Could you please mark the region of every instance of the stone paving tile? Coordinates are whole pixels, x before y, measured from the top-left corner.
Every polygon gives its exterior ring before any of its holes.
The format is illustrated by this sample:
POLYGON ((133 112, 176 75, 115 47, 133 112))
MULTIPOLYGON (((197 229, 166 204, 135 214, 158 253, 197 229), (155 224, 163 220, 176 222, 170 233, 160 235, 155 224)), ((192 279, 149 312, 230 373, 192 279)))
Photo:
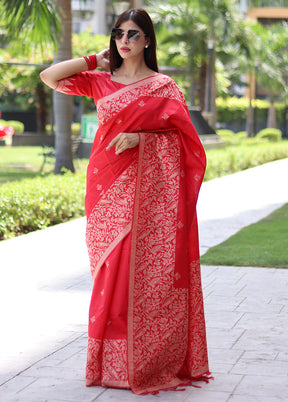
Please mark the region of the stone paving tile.
POLYGON ((235 364, 235 365, 231 371, 231 373, 238 374, 249 375, 254 376, 252 375, 260 376, 258 375, 269 376, 281 376, 286 377, 286 380, 288 380, 287 375, 288 377, 288 367, 287 362, 280 361, 274 360, 265 360, 260 359, 258 360, 242 360, 235 364))
POLYGON ((288 329, 288 313, 276 313, 272 311, 269 313, 258 311, 250 313, 250 312, 242 314, 237 324, 237 328, 248 329, 262 330, 271 331, 271 334, 277 334, 281 335, 285 328, 288 329), (273 314, 273 320, 271 319, 273 314))
POLYGON ((286 305, 282 303, 283 304, 273 302, 267 303, 262 302, 256 299, 247 298, 245 297, 243 301, 237 306, 235 311, 241 312, 252 313, 258 312, 257 313, 257 314, 262 313, 279 313, 283 312, 283 307, 286 305))
POLYGON ((125 401, 129 402, 133 401, 144 402, 157 402, 158 400, 168 402, 168 401, 175 402, 187 400, 185 398, 189 396, 190 392, 192 392, 188 389, 193 387, 186 387, 186 391, 162 391, 156 395, 137 395, 133 394, 130 390, 118 389, 107 389, 101 396, 97 397, 96 402, 106 402, 125 401))
POLYGON ((282 400, 287 402, 288 390, 288 379, 282 376, 274 376, 272 372, 270 375, 260 376, 262 375, 258 375, 253 376, 249 375, 245 375, 243 379, 234 392, 235 396, 238 395, 238 401, 247 402, 245 401, 249 398, 255 397, 254 401, 255 400, 263 402, 261 398, 266 398, 267 402, 277 398, 282 401, 282 400))
POLYGON ((277 358, 276 356, 276 360, 279 360, 288 362, 288 352, 286 351, 278 353, 277 358))
MULTIPOLYGON (((245 331, 243 329, 233 328, 234 329, 226 328, 213 328, 207 327, 207 337, 208 349, 215 347, 218 349, 218 348, 228 350, 226 349, 231 349, 238 341, 240 337, 240 340, 242 336, 245 331)), ((241 350, 245 350, 244 348, 238 347, 234 349, 241 350)))
POLYGON ((239 310, 239 306, 245 301, 246 297, 242 296, 237 297, 235 294, 236 293, 234 290, 234 295, 216 295, 215 292, 214 292, 207 297, 205 299, 205 304, 209 303, 209 307, 206 308, 206 312, 216 311, 220 311, 241 312, 241 310, 239 310), (233 296, 235 297, 230 297, 233 296))
MULTIPOLYGON (((233 349, 249 351, 254 351, 261 352, 265 353, 267 350, 271 352, 276 352, 280 353, 287 349, 287 332, 280 335, 273 335, 269 329, 265 332, 265 328, 262 330, 257 330, 253 329, 244 331, 241 337, 237 340, 233 346, 233 349)), ((241 329, 238 330, 241 331, 241 329)))
POLYGON ((202 389, 199 390, 195 389, 185 400, 185 402, 225 402, 230 400, 229 398, 231 394, 226 392, 222 392, 214 391, 212 392, 207 389, 206 388, 204 393, 202 389))
POLYGON ((285 396, 279 397, 261 396, 247 396, 243 397, 242 395, 232 395, 230 399, 229 398, 229 402, 279 402, 283 401, 287 402, 287 397, 285 396))
POLYGON ((207 327, 212 327, 220 329, 222 328, 225 329, 232 329, 235 325, 241 318, 244 314, 241 312, 227 311, 215 311, 210 313, 209 309, 205 314, 206 323, 207 327))
POLYGON ((52 366, 38 365, 33 366, 29 369, 25 370, 25 372, 21 374, 21 377, 47 378, 52 378, 68 380, 78 380, 84 377, 85 370, 85 366, 80 363, 76 366, 68 367, 63 368, 62 366, 58 367, 52 366))
POLYGON ((62 368, 63 369, 67 368, 72 367, 75 365, 80 364, 83 368, 83 373, 84 373, 86 362, 86 349, 77 354, 72 355, 72 356, 62 361, 58 366, 62 368))
POLYGON ((228 349, 226 348, 224 353, 223 349, 212 347, 208 348, 208 352, 209 360, 211 367, 213 366, 213 372, 214 370, 214 364, 217 363, 221 364, 225 360, 225 364, 229 364, 234 365, 242 356, 244 352, 238 350, 228 349))
POLYGON ((261 351, 261 353, 258 352, 260 351, 245 351, 241 357, 241 360, 251 360, 255 361, 264 360, 262 361, 271 360, 277 360, 277 358, 279 355, 279 353, 278 352, 274 352, 269 350, 264 350, 266 351, 261 351))
MULTIPOLYGON (((51 399, 55 399, 55 398, 66 401, 75 402, 92 402, 99 395, 103 392, 103 388, 97 387, 85 387, 85 382, 73 379, 68 380, 61 378, 49 378, 40 378, 35 380, 24 388, 16 393, 13 389, 9 383, 9 388, 5 394, 5 402, 21 402, 25 401, 34 402, 45 402, 51 399)), ((29 377, 25 378, 29 380, 29 377)))
POLYGON ((1 386, 0 391, 0 400, 5 402, 10 398, 11 401, 13 396, 14 398, 19 397, 19 393, 28 386, 32 384, 33 384, 33 382, 37 381, 37 378, 25 377, 24 377, 20 375, 10 379, 7 383, 1 386))
POLYGON ((213 376, 214 374, 216 378, 219 373, 222 374, 226 374, 230 373, 232 369, 234 366, 233 364, 229 364, 221 362, 217 362, 209 361, 210 363, 210 367, 214 368, 213 369, 213 376))
POLYGON ((216 373, 214 376, 214 380, 211 380, 209 384, 204 384, 206 385, 202 387, 203 391, 203 392, 207 390, 210 392, 217 392, 232 393, 235 389, 241 382, 243 378, 243 375, 239 374, 216 373))

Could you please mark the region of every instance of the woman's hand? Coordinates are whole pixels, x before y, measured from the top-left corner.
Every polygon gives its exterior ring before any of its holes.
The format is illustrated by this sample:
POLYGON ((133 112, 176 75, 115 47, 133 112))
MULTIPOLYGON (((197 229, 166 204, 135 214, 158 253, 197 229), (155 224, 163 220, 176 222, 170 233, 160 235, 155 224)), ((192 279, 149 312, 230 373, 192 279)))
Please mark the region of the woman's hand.
POLYGON ((109 69, 110 67, 110 61, 109 59, 110 53, 109 49, 105 49, 101 51, 101 52, 96 55, 97 57, 97 66, 105 69, 109 69))
POLYGON ((107 150, 110 150, 114 145, 115 147, 115 153, 118 155, 122 153, 124 151, 130 148, 133 148, 139 145, 139 137, 138 133, 119 133, 110 143, 107 148, 107 150))

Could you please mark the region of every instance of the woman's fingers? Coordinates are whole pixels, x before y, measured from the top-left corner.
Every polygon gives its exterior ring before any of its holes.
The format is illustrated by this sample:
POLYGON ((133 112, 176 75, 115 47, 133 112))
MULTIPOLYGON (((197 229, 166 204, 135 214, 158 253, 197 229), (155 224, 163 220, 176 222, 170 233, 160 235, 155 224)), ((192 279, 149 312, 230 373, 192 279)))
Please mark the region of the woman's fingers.
POLYGON ((97 59, 98 67, 101 67, 106 69, 109 68, 110 63, 109 59, 109 55, 110 53, 109 49, 105 49, 103 50, 97 54, 97 59))
POLYGON ((106 149, 109 150, 116 144, 119 139, 119 137, 120 137, 122 133, 119 134, 115 137, 114 138, 109 144, 106 149))
POLYGON ((115 152, 117 155, 130 148, 133 148, 139 144, 139 137, 137 133, 120 133, 111 141, 106 150, 110 150, 114 145, 115 147, 115 152))

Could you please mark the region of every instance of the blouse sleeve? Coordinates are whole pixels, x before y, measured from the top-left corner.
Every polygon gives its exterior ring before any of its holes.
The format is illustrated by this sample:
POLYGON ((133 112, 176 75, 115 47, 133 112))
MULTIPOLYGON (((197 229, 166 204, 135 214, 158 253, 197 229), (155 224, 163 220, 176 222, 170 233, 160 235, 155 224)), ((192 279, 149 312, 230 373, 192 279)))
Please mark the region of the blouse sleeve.
POLYGON ((97 87, 99 86, 101 78, 101 71, 91 72, 84 72, 78 73, 70 77, 60 80, 56 88, 56 91, 66 94, 71 95, 86 96, 94 98, 97 98, 97 87))

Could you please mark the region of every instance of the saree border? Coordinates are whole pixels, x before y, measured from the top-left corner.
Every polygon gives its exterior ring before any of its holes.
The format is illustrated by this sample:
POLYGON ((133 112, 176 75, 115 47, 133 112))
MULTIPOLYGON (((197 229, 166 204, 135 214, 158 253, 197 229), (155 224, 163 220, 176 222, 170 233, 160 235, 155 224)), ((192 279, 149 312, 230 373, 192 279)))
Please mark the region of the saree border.
POLYGON ((96 277, 99 270, 105 261, 106 259, 114 249, 126 236, 130 231, 132 227, 132 223, 130 222, 109 245, 106 250, 102 255, 96 265, 92 275, 92 282, 94 283, 96 277))
MULTIPOLYGON (((156 98, 164 98, 178 102, 186 106, 185 98, 177 86, 171 78, 163 74, 158 74, 160 75, 150 77, 119 89, 111 94, 100 98, 97 103, 97 107, 99 122, 99 127, 105 124, 132 103, 137 101, 139 108, 145 106, 145 101, 140 99, 141 97, 156 98)), ((120 118, 116 120, 117 125, 123 122, 120 118)))
POLYGON ((135 214, 135 211, 138 211, 139 207, 140 193, 140 182, 142 171, 142 163, 144 151, 145 143, 145 136, 143 133, 139 133, 139 157, 138 170, 137 174, 136 183, 134 203, 134 216, 132 228, 131 246, 130 269, 129 281, 128 312, 127 322, 128 332, 127 338, 128 358, 128 379, 131 389, 134 382, 134 362, 133 355, 134 357, 133 348, 134 333, 133 328, 133 318, 134 296, 135 269, 136 255, 136 243, 138 218, 138 214, 135 214))
POLYGON ((135 185, 137 178, 137 161, 133 160, 131 164, 121 174, 95 205, 87 220, 86 233, 86 240, 90 262, 92 279, 93 283, 99 271, 105 260, 121 240, 123 240, 132 228, 132 219, 135 189, 135 185), (110 213, 110 221, 107 217, 107 210, 110 213), (119 200, 116 203, 116 194, 119 200), (125 214, 123 216, 123 210, 125 210, 125 214), (103 232, 103 236, 98 234, 103 232), (114 216, 112 221, 111 216, 114 216))
POLYGON ((168 77, 160 73, 156 75, 145 78, 144 79, 131 84, 126 85, 119 89, 109 95, 107 95, 99 99, 97 103, 97 107, 102 105, 104 103, 112 99, 116 96, 121 96, 121 94, 123 94, 128 91, 132 91, 137 88, 140 87, 144 86, 148 83, 151 83, 159 80, 159 77, 163 79, 162 77, 166 77, 166 81, 168 77))

